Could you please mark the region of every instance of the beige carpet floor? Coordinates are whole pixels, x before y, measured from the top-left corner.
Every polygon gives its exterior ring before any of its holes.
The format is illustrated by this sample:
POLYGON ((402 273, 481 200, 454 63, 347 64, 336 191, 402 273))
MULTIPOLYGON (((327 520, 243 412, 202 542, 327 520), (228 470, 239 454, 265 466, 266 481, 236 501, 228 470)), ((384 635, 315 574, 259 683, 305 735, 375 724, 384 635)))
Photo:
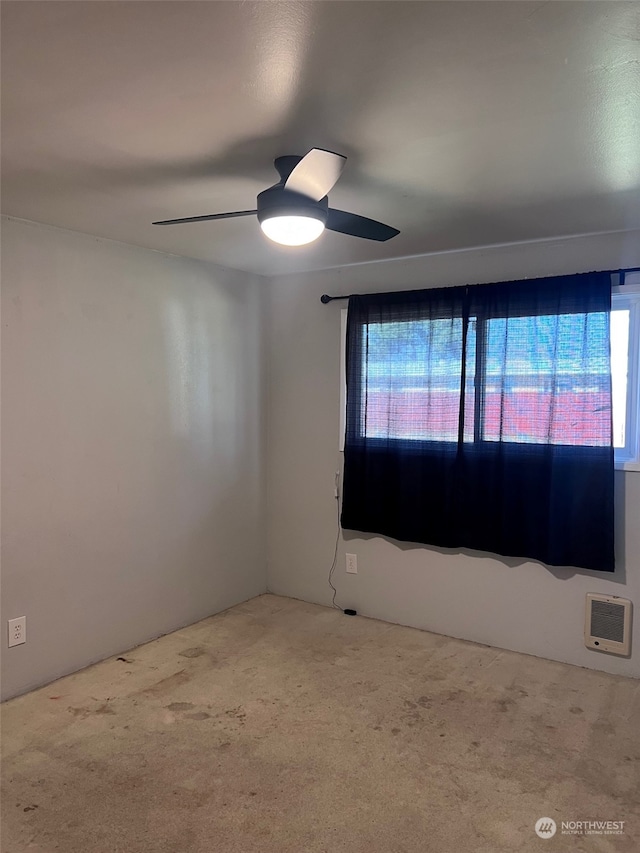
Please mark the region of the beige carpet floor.
POLYGON ((89 668, 3 705, 2 853, 94 853, 334 853, 499 853, 503 851, 640 851, 640 682, 357 617, 269 594, 89 668), (625 821, 621 834, 562 834, 562 821, 625 821), (540 816, 557 822, 555 837, 538 838, 533 827, 540 816))

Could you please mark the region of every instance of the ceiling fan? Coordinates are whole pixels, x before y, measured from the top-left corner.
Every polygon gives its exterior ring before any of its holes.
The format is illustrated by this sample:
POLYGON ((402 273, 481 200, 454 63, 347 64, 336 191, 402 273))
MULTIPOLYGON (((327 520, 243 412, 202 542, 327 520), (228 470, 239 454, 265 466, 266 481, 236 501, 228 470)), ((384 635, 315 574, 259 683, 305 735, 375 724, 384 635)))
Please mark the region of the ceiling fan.
POLYGON ((283 245, 296 246, 307 244, 318 238, 325 229, 370 240, 383 241, 391 239, 400 232, 396 229, 375 220, 329 207, 327 195, 339 179, 347 158, 328 150, 313 148, 303 157, 290 155, 279 157, 273 162, 280 176, 279 182, 257 195, 257 209, 205 215, 154 222, 153 225, 169 225, 239 217, 257 214, 262 231, 272 240, 283 245))

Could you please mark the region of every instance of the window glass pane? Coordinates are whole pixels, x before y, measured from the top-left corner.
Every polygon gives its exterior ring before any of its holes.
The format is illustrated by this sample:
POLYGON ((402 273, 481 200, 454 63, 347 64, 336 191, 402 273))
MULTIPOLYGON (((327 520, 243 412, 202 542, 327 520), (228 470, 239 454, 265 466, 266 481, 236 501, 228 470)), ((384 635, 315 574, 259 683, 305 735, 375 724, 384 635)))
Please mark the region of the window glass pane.
POLYGON ((611 311, 611 363, 612 385, 613 427, 614 448, 624 448, 626 444, 626 412, 628 373, 629 323, 630 313, 629 309, 620 309, 611 311))
MULTIPOLYGON (((484 324, 486 342, 483 375, 476 377, 476 318, 469 320, 464 411, 464 441, 499 441, 607 446, 610 438, 611 412, 607 405, 609 365, 602 348, 607 334, 607 314, 554 315, 488 319, 484 324), (480 405, 476 409, 476 380, 480 405)), ((461 318, 370 323, 362 331, 362 405, 360 409, 360 434, 368 438, 443 441, 457 441, 461 381, 462 323, 461 318)), ((611 312, 611 369, 613 376, 614 447, 624 447, 627 381, 629 309, 611 312)))
MULTIPOLYGON (((367 324, 363 331, 361 433, 368 438, 377 438, 457 441, 460 397, 462 347, 462 322, 460 318, 367 324)), ((469 350, 474 349, 473 342, 470 331, 469 350)))
POLYGON ((485 384, 483 395, 483 439, 490 441, 498 441, 606 446, 610 441, 611 413, 607 399, 610 378, 608 361, 603 344, 606 340, 608 315, 604 313, 591 313, 491 319, 487 321, 485 384))

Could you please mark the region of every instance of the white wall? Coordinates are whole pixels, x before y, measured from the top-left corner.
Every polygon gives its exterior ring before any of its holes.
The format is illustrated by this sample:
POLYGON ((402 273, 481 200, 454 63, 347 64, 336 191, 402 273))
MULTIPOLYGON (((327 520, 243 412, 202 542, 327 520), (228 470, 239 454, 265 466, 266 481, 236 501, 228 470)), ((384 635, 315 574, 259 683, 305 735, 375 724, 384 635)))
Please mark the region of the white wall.
POLYGON ((8 650, 2 637, 3 696, 8 697, 265 591, 261 327, 263 280, 201 263, 32 223, 3 219, 2 236, 2 632, 9 618, 27 615, 27 644, 8 650))
MULTIPOLYGON (((346 303, 320 304, 321 293, 342 294, 478 283, 640 265, 640 232, 632 232, 437 255, 275 278, 269 284, 268 472, 268 590, 325 605, 331 602, 327 576, 332 560, 337 527, 333 474, 342 463, 338 450, 340 310, 346 303)), ((451 552, 344 531, 340 538, 336 576, 339 604, 357 608, 362 614, 527 653, 617 673, 640 676, 640 630, 636 630, 631 660, 587 650, 583 643, 584 596, 587 591, 606 592, 631 598, 640 610, 640 473, 616 474, 617 555, 618 569, 614 575, 548 568, 539 564, 494 558, 487 554, 451 552), (344 574, 346 551, 358 554, 358 576, 344 574)))
MULTIPOLYGON (((327 578, 337 532, 333 479, 342 457, 338 451, 340 302, 322 306, 319 295, 480 282, 640 264, 639 232, 438 255, 264 280, 205 264, 32 223, 2 219, 2 631, 8 618, 27 615, 28 644, 8 650, 1 641, 3 692, 5 698, 265 591, 263 438, 262 327, 265 307, 268 330, 268 589, 325 605, 331 601, 327 578)), ((362 614, 613 672, 640 675, 640 638, 636 630, 634 654, 630 661, 586 651, 581 640, 585 591, 608 591, 631 598, 640 608, 640 472, 616 475, 618 573, 613 576, 549 569, 541 565, 444 551, 345 532, 340 536, 337 578, 340 604, 356 606, 362 614), (344 574, 344 551, 359 555, 359 575, 344 574)))

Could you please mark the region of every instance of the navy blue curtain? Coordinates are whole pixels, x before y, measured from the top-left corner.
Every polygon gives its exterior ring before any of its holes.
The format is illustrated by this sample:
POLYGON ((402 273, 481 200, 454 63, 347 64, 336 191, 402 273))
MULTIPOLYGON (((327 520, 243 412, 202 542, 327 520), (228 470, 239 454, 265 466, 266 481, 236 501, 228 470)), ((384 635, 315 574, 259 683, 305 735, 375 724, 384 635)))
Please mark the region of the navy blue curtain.
POLYGON ((600 571, 614 571, 613 514, 613 456, 609 322, 611 303, 610 274, 588 274, 514 282, 350 297, 347 328, 347 405, 342 516, 342 528, 381 534, 400 540, 451 548, 467 548, 600 571))

